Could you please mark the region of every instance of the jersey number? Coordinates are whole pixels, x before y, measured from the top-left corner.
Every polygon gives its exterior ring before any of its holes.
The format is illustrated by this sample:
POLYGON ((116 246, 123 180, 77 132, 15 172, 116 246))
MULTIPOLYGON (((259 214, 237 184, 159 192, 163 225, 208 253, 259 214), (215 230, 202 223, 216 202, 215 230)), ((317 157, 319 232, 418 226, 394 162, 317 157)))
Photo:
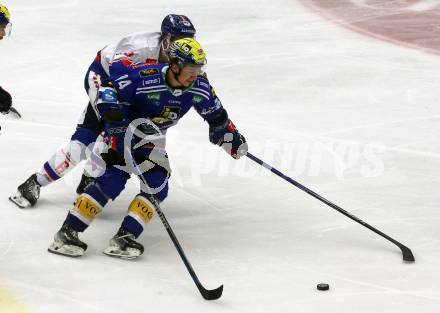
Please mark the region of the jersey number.
POLYGON ((118 89, 121 90, 130 85, 133 82, 130 80, 122 80, 124 81, 119 81, 118 84, 118 89))

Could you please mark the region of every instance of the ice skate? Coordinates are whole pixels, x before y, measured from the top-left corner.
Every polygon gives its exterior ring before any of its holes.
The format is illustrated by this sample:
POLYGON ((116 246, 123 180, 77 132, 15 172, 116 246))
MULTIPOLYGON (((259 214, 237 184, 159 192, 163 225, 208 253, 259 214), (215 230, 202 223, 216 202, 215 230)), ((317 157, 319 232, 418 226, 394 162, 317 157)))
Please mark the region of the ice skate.
POLYGON ((136 241, 134 235, 130 233, 122 228, 120 228, 116 235, 111 239, 109 243, 109 247, 104 250, 103 253, 110 256, 114 257, 118 257, 124 259, 134 259, 140 256, 144 252, 144 248, 141 244, 136 241))
POLYGON ((54 241, 47 250, 52 253, 73 257, 77 257, 82 256, 87 248, 87 245, 78 238, 78 232, 71 228, 70 224, 64 223, 60 230, 56 233, 54 237, 54 241))
POLYGON ((18 186, 17 190, 15 195, 9 197, 9 200, 16 204, 18 207, 23 208, 34 206, 39 198, 40 194, 40 189, 41 185, 38 183, 36 174, 31 175, 24 183, 18 186))

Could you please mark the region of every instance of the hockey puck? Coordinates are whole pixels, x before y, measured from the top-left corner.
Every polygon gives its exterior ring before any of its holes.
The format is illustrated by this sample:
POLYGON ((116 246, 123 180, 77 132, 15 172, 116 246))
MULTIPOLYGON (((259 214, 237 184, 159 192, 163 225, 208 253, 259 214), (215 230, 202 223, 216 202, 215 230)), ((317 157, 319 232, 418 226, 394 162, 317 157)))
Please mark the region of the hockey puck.
POLYGON ((321 291, 325 291, 329 290, 329 285, 325 283, 320 283, 317 285, 317 289, 321 291))

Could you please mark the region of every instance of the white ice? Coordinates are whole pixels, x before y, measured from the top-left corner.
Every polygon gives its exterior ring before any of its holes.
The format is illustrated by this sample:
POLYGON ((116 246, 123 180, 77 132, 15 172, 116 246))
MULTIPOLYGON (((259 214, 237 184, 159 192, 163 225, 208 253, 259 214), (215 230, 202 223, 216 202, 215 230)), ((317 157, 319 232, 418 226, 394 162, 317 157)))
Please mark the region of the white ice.
POLYGON ((440 214, 439 210, 440 154, 440 96, 440 57, 366 37, 333 24, 291 0, 154 1, 17 0, 5 2, 13 16, 13 37, 0 42, 0 84, 14 95, 14 104, 24 117, 19 120, 0 115, 0 287, 9 290, 31 313, 51 313, 224 312, 431 313, 440 311, 440 214), (399 248, 246 159, 234 161, 221 150, 208 142, 207 126, 194 111, 169 132, 168 150, 174 171, 169 197, 163 204, 163 209, 205 288, 225 287, 222 299, 209 303, 201 298, 158 218, 154 219, 140 239, 147 252, 138 260, 130 261, 109 258, 101 252, 118 227, 129 203, 138 190, 137 180, 133 177, 123 194, 106 208, 81 238, 90 245, 83 258, 75 259, 49 254, 46 250, 75 198, 75 188, 82 171, 81 167, 64 179, 42 190, 41 199, 35 208, 20 210, 8 201, 8 196, 54 152, 72 134, 78 117, 88 101, 83 86, 83 75, 99 49, 122 36, 136 31, 157 30, 163 17, 170 12, 187 14, 198 28, 198 38, 207 52, 209 78, 237 126, 249 142, 250 151, 319 193, 412 249, 416 258, 415 264, 403 263, 399 248), (330 283, 330 292, 320 292, 314 287, 321 282, 330 283))

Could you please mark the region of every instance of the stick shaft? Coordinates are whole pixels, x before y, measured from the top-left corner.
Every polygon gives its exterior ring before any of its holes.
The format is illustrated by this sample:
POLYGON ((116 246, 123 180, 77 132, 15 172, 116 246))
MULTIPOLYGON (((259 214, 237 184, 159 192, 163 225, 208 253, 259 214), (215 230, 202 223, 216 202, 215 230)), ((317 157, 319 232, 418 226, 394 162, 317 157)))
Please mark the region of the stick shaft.
POLYGON ((355 221, 398 246, 402 251, 404 255, 404 259, 407 261, 414 261, 411 251, 407 247, 402 244, 379 230, 372 226, 335 204, 321 196, 312 190, 303 185, 289 177, 284 174, 275 168, 266 163, 257 157, 248 152, 247 157, 264 167, 283 179, 317 199, 344 215, 355 221))

